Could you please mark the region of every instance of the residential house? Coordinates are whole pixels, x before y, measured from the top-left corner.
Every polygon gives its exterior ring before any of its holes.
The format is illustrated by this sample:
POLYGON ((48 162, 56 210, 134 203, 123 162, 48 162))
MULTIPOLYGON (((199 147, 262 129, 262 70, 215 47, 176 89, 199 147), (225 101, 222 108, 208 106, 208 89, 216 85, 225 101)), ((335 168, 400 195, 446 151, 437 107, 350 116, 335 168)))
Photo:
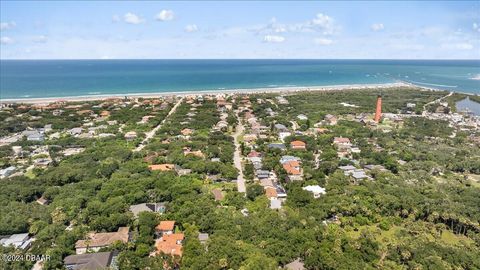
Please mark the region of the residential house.
POLYGON ((199 233, 198 238, 201 244, 204 245, 205 245, 209 238, 209 234, 207 233, 199 233))
POLYGON ((318 185, 311 185, 301 188, 304 190, 311 192, 313 194, 314 198, 319 198, 321 195, 326 194, 326 190, 318 185))
POLYGON ((347 165, 345 166, 341 166, 338 168, 344 172, 344 175, 348 176, 348 175, 352 174, 354 170, 355 170, 357 169, 353 166, 351 165, 347 165))
POLYGON ((191 174, 192 170, 190 169, 186 169, 182 168, 179 166, 175 166, 175 170, 179 176, 181 176, 191 174))
POLYGON ((308 120, 308 117, 306 115, 302 114, 301 114, 297 116, 297 119, 304 121, 308 120))
POLYGON ((116 270, 118 269, 117 262, 117 253, 111 251, 109 252, 104 252, 92 253, 76 255, 72 255, 65 257, 64 261, 64 265, 67 270, 88 270, 105 269, 116 270))
POLYGON ((14 173, 16 169, 16 167, 12 166, 10 166, 4 169, 0 170, 0 179, 2 179, 8 177, 14 173))
POLYGON ((266 146, 271 149, 276 149, 285 150, 286 148, 286 146, 282 143, 271 143, 266 146))
POLYGON ((117 232, 97 233, 89 233, 86 240, 78 240, 75 245, 77 255, 78 254, 84 254, 91 251, 98 251, 102 248, 107 247, 114 243, 118 241, 120 242, 127 243, 129 240, 129 227, 120 227, 117 232))
POLYGON ((286 138, 292 135, 292 133, 288 131, 284 131, 286 132, 280 132, 278 133, 279 139, 283 142, 284 142, 286 138))
POLYGON ((280 158, 280 163, 283 164, 290 161, 296 161, 300 162, 302 160, 298 157, 287 155, 285 155, 280 158))
POLYGON ((201 150, 192 151, 191 149, 187 148, 186 147, 183 151, 184 156, 186 156, 190 155, 198 157, 203 159, 204 157, 205 159, 205 155, 202 152, 201 150))
POLYGON ((175 226, 175 221, 162 221, 155 227, 155 231, 158 236, 161 236, 169 234, 173 234, 175 226))
POLYGON ((144 203, 133 205, 132 204, 129 208, 130 212, 132 212, 135 218, 138 218, 139 213, 144 212, 153 212, 162 214, 165 213, 166 209, 166 203, 164 202, 160 202, 158 203, 144 203))
POLYGON ((295 140, 290 143, 291 148, 295 150, 305 150, 306 148, 306 143, 302 142, 304 141, 295 140))
POLYGON ((243 136, 243 140, 247 143, 250 143, 256 141, 258 137, 257 136, 256 134, 246 134, 243 136))
POLYGON ((83 132, 83 128, 79 127, 75 127, 77 128, 73 128, 67 131, 68 134, 72 136, 79 135, 83 132))
POLYGON ((276 98, 278 103, 282 105, 286 105, 289 104, 288 100, 286 99, 282 96, 277 96, 276 98))
POLYGON ((297 161, 288 161, 284 163, 283 162, 283 167, 287 173, 288 175, 288 180, 291 181, 299 181, 303 180, 301 166, 300 168, 300 163, 297 161))
POLYGON ((193 130, 188 128, 184 128, 186 129, 181 130, 181 134, 184 136, 188 136, 192 134, 193 132, 193 130))
POLYGON ((371 171, 372 170, 377 170, 383 172, 389 171, 383 166, 381 165, 373 165, 369 164, 371 165, 366 165, 365 164, 364 169, 371 171))
POLYGON ((27 136, 27 141, 35 141, 39 142, 44 141, 45 137, 43 136, 45 135, 40 133, 36 132, 38 133, 34 133, 27 136))
POLYGON ((100 114, 101 117, 105 117, 105 118, 110 116, 110 112, 105 110, 103 111, 101 111, 100 114))
POLYGON ((175 169, 175 165, 173 164, 157 164, 155 165, 150 165, 148 166, 150 170, 155 171, 171 171, 175 169))
POLYGON ((61 153, 65 156, 70 156, 78 154, 84 151, 86 149, 84 148, 68 148, 64 150, 61 153))
POLYGON ((24 250, 30 247, 30 246, 34 239, 29 237, 29 233, 22 233, 20 234, 14 234, 4 238, 0 239, 0 245, 6 247, 12 246, 18 249, 20 249, 24 250))
POLYGON ((172 256, 180 256, 181 258, 183 251, 183 246, 182 246, 184 238, 184 234, 182 233, 173 233, 171 234, 165 234, 160 238, 156 240, 155 246, 156 248, 155 255, 164 254, 172 256))
POLYGON ((49 158, 39 158, 34 160, 34 164, 36 167, 45 168, 53 161, 49 158))
POLYGON ((275 189, 276 187, 277 198, 279 198, 283 199, 287 197, 287 194, 285 190, 282 186, 278 184, 274 184, 275 189))
POLYGON ((274 187, 274 185, 273 181, 270 177, 268 178, 263 178, 259 179, 260 183, 261 186, 265 188, 268 187, 274 187))
POLYGON ((255 175, 259 180, 269 178, 270 176, 270 171, 266 170, 256 170, 255 173, 255 175))
POLYGON ((281 209, 282 207, 282 200, 276 198, 272 198, 270 201, 270 209, 281 209))
POLYGON ((265 194, 268 199, 278 198, 278 194, 277 193, 276 188, 272 187, 266 187, 265 190, 265 194))
POLYGON ((324 119, 327 125, 336 125, 338 121, 337 117, 333 115, 329 114, 327 114, 324 119))
POLYGON ((36 200, 37 203, 41 205, 47 205, 49 204, 49 200, 42 196, 40 198, 36 200))
POLYGON ((351 165, 346 165, 348 166, 340 166, 339 169, 341 169, 344 173, 344 175, 349 176, 350 176, 356 181, 366 179, 370 179, 372 178, 368 176, 363 169, 358 169, 351 165))
POLYGON ((255 157, 260 158, 262 157, 262 153, 252 150, 247 156, 248 158, 252 158, 255 157))
POLYGON ((285 125, 281 124, 275 124, 274 127, 278 132, 287 132, 288 130, 288 129, 285 125))
POLYGON ((127 132, 124 136, 124 137, 127 141, 131 141, 137 138, 137 133, 134 131, 131 131, 127 132))
POLYGON ((334 137, 334 139, 333 143, 337 146, 350 146, 352 145, 349 138, 339 137, 334 137))
POLYGON ((351 175, 354 180, 357 181, 365 179, 370 179, 372 178, 368 176, 363 169, 357 169, 359 170, 355 170, 351 175))
POLYGON ((228 122, 224 120, 220 120, 215 126, 215 130, 223 130, 227 128, 228 126, 228 122))

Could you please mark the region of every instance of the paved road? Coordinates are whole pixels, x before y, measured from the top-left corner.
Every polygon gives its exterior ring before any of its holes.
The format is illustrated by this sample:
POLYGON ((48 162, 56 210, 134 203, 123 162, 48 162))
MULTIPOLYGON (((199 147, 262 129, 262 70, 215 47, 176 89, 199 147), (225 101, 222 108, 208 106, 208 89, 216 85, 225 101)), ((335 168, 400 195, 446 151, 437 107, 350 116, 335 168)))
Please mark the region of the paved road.
POLYGON ((241 155, 240 142, 239 144, 238 138, 243 132, 244 131, 244 127, 239 118, 237 113, 237 118, 239 122, 239 124, 237 125, 235 133, 232 135, 234 139, 235 148, 234 157, 234 166, 238 169, 239 173, 237 180, 237 186, 238 192, 245 193, 246 189, 241 160, 242 160, 241 155))
POLYGON ((184 98, 182 96, 182 98, 178 100, 178 102, 174 105, 165 118, 161 121, 159 125, 158 125, 150 131, 145 133, 147 135, 146 136, 138 146, 132 151, 137 152, 138 152, 142 150, 148 143, 148 142, 156 133, 162 126, 170 115, 171 115, 175 112, 177 108, 182 102, 184 98))

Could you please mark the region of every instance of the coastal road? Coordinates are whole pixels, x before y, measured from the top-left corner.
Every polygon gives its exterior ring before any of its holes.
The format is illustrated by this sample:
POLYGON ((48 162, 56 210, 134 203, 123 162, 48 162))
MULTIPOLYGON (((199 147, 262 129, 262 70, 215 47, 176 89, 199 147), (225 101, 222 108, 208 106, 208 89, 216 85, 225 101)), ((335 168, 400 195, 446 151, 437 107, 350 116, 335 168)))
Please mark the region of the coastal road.
POLYGON ((148 142, 156 133, 162 126, 170 115, 171 115, 176 111, 177 107, 181 104, 184 99, 182 96, 172 108, 167 115, 160 123, 159 125, 158 125, 150 131, 145 133, 146 135, 144 139, 142 141, 133 151, 134 152, 138 152, 142 150, 148 143, 148 142))
POLYGON ((427 114, 427 106, 432 105, 430 104, 438 103, 444 99, 452 95, 453 95, 454 92, 451 92, 445 96, 430 102, 426 103, 423 107, 423 109, 422 116, 426 116, 427 114))
POLYGON ((245 193, 246 189, 241 160, 242 160, 241 156, 241 152, 240 145, 238 138, 243 132, 244 131, 244 127, 239 118, 238 114, 236 114, 239 123, 236 128, 235 133, 232 135, 234 139, 235 150, 234 155, 234 165, 237 169, 239 173, 237 180, 237 188, 238 192, 245 193))

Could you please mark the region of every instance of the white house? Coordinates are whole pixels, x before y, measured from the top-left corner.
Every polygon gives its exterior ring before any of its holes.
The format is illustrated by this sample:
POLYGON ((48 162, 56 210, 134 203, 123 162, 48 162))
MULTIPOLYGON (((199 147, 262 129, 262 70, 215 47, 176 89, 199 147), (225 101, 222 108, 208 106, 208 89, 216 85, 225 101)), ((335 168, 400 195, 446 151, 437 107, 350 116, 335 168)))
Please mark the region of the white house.
POLYGON ((314 198, 319 198, 321 195, 326 194, 326 190, 318 185, 308 185, 310 186, 303 187, 303 190, 309 191, 309 192, 313 193, 314 198))

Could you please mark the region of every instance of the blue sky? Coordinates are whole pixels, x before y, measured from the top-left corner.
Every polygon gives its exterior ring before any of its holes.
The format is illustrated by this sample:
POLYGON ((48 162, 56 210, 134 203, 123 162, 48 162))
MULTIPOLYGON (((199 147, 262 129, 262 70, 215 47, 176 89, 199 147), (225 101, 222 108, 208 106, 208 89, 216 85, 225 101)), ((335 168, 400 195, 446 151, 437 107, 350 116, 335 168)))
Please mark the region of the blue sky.
POLYGON ((480 59, 480 1, 378 2, 340 2, 284 1, 246 2, 194 1, 189 2, 91 1, 2 1, 0 5, 1 36, 0 59, 115 59, 138 58, 302 58, 328 59, 335 58, 392 59, 480 59))

